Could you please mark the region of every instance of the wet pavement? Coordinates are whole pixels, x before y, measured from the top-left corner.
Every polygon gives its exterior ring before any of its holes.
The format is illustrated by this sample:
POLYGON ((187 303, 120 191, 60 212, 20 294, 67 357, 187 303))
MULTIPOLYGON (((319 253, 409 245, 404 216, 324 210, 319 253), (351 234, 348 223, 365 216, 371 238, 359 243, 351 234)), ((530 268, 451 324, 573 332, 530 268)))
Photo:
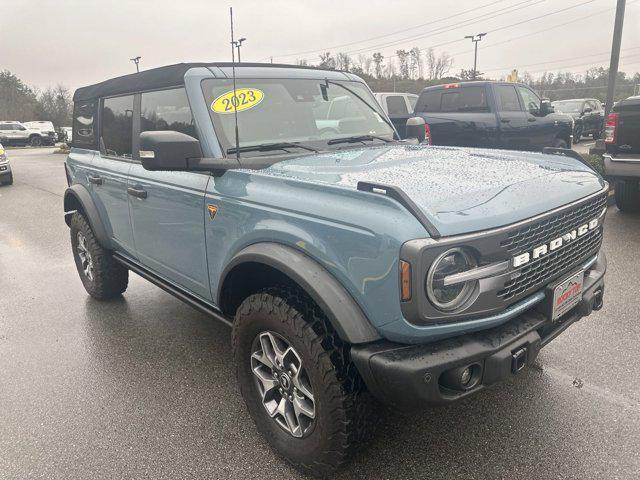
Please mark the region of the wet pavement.
MULTIPOLYGON (((0 479, 118 479, 122 478, 195 479, 304 478, 271 451, 257 433, 240 398, 233 373, 229 330, 133 274, 127 292, 118 301, 98 302, 86 295, 72 261, 68 229, 63 221, 62 195, 66 186, 62 155, 52 155, 52 149, 9 150, 15 185, 0 188, 0 479)), ((507 382, 452 406, 406 415, 380 408, 377 414, 378 432, 372 444, 335 478, 346 479, 640 479, 640 364, 638 360, 640 300, 640 216, 622 215, 612 206, 608 213, 605 247, 609 262, 605 308, 573 326, 542 351, 536 365, 507 382)))

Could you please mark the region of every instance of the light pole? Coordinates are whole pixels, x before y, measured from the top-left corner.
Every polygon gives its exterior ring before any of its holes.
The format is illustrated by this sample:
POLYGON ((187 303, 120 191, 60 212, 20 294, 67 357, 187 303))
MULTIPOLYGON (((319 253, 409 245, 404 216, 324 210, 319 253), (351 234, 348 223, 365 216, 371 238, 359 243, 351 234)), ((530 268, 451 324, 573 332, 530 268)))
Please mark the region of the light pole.
POLYGON ((137 56, 135 57, 130 59, 130 61, 134 62, 136 67, 136 72, 139 73, 139 62, 141 58, 141 56, 137 56))
POLYGON ((617 4, 614 27, 610 65, 608 75, 608 84, 605 111, 605 115, 608 115, 611 111, 614 101, 615 88, 618 69, 622 34, 625 9, 625 0, 618 0, 617 4))
POLYGON ((471 39, 471 40, 474 44, 475 48, 474 55, 474 64, 472 77, 474 81, 475 80, 477 75, 477 60, 478 44, 486 34, 487 33, 479 33, 479 34, 463 37, 466 38, 471 39))
POLYGON ((241 62, 241 58, 240 47, 241 47, 243 42, 247 39, 243 37, 236 41, 232 42, 232 44, 236 47, 237 51, 238 60, 239 64, 241 62))

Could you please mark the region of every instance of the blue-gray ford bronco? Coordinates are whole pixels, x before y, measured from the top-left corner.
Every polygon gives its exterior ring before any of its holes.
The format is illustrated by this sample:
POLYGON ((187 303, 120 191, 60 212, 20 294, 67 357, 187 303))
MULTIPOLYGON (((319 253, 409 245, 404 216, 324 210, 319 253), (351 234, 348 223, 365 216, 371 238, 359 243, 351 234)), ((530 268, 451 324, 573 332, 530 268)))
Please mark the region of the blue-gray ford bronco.
POLYGON ((173 65, 108 80, 74 92, 73 146, 65 164, 68 186, 63 200, 74 259, 83 285, 91 296, 104 301, 125 293, 130 270, 230 327, 240 392, 258 429, 274 449, 302 471, 326 476, 342 465, 364 441, 376 422, 375 399, 402 410, 447 404, 483 390, 534 363, 539 350, 576 321, 602 307, 606 261, 601 248, 608 184, 568 150, 534 153, 424 146, 424 120, 413 118, 406 123, 410 139, 402 141, 364 81, 351 73, 281 65, 206 63, 173 65))

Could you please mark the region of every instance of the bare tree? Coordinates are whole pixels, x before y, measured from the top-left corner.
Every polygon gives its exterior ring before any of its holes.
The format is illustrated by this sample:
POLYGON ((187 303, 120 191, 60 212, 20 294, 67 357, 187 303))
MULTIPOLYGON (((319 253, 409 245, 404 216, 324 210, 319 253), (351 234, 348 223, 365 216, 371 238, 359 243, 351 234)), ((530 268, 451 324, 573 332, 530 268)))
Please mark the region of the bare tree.
POLYGON ((359 57, 361 63, 361 67, 363 72, 368 75, 372 75, 371 66, 372 68, 373 59, 362 54, 360 54, 359 57))
POLYGON ((423 72, 423 68, 421 54, 419 47, 413 47, 409 52, 409 66, 410 74, 412 78, 422 78, 423 72))
POLYGON ((337 69, 347 71, 349 71, 352 63, 352 61, 348 54, 341 52, 337 54, 336 63, 337 69))
POLYGON ((301 66, 308 66, 308 62, 307 59, 296 59, 295 64, 301 66))
POLYGON ((375 75, 377 78, 381 78, 383 73, 383 67, 382 65, 384 57, 380 52, 376 52, 375 54, 374 52, 372 59, 375 65, 375 75))
POLYGON ((327 69, 335 69, 336 67, 336 62, 334 58, 332 56, 330 52, 326 52, 321 54, 320 55, 320 62, 319 67, 327 69))
POLYGON ((433 48, 429 48, 425 54, 428 77, 431 80, 443 78, 449 71, 453 65, 454 60, 448 53, 444 52, 438 57, 435 54, 433 48))
POLYGON ((400 77, 404 79, 409 79, 409 67, 408 62, 409 52, 403 49, 395 51, 398 59, 399 65, 400 77))

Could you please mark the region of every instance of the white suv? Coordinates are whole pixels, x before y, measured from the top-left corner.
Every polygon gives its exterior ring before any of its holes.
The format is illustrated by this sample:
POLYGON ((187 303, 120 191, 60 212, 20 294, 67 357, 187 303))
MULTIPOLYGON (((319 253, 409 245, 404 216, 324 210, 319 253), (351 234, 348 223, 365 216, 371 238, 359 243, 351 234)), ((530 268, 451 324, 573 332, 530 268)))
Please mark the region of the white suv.
POLYGON ((28 122, 24 122, 23 125, 34 132, 38 132, 42 138, 42 144, 55 144, 57 137, 53 123, 49 121, 30 121, 28 122))
MULTIPOLYGON (((49 133, 47 128, 43 129, 34 129, 29 127, 28 124, 23 124, 17 121, 0 121, 0 141, 6 145, 24 145, 29 144, 33 146, 39 146, 45 144, 55 144, 55 132, 52 134, 49 133)), ((44 122, 50 124, 52 122, 44 122)))

